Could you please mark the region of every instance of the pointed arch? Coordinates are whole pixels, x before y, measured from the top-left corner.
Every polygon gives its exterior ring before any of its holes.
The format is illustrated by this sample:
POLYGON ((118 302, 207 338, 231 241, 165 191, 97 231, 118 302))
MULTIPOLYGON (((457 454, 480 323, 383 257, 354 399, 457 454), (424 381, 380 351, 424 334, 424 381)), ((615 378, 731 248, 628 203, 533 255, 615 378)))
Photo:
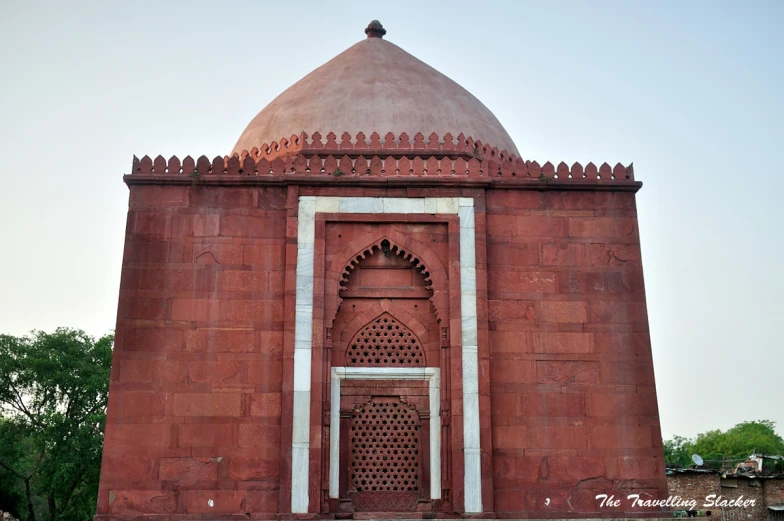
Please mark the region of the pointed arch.
POLYGON ((384 312, 366 324, 356 332, 351 340, 347 345, 345 356, 345 365, 349 367, 427 367, 425 352, 422 342, 407 326, 388 313, 384 312))

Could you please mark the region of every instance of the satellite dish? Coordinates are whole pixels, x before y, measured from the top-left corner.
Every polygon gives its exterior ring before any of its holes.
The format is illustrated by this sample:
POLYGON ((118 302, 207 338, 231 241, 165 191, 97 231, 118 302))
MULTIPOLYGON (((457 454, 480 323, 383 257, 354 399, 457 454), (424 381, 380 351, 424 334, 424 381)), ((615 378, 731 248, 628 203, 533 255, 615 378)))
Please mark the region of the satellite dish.
POLYGON ((698 466, 702 466, 704 462, 702 457, 701 456, 697 454, 693 454, 691 457, 692 461, 698 466))

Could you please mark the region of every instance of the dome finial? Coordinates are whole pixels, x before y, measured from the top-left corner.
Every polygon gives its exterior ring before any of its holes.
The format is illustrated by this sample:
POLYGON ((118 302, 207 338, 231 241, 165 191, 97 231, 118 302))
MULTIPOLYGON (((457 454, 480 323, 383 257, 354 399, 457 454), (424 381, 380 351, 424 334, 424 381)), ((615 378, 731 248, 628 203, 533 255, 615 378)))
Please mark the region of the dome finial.
POLYGON ((383 38, 387 31, 386 31, 381 23, 377 20, 372 20, 369 24, 365 30, 365 34, 366 34, 368 38, 383 38))

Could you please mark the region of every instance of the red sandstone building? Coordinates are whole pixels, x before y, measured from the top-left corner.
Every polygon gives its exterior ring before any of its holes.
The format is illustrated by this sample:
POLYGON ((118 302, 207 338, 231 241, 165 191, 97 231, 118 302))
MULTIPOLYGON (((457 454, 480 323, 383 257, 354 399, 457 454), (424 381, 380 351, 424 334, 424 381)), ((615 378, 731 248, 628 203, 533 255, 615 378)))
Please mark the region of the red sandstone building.
POLYGON ((667 495, 640 254, 635 195, 641 186, 630 167, 525 161, 496 117, 465 89, 386 40, 380 23, 372 22, 364 39, 292 86, 255 117, 229 157, 134 160, 132 172, 124 177, 130 198, 97 519, 182 520, 373 517, 385 516, 534 518, 640 516, 642 511, 599 509, 598 493, 667 495))

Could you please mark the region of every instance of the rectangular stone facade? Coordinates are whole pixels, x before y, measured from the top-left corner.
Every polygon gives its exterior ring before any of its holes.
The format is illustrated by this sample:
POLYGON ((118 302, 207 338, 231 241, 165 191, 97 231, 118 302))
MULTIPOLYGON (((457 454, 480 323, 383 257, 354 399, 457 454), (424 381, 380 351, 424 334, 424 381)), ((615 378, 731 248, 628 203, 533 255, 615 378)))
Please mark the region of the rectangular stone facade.
MULTIPOLYGON (((290 515, 298 201, 300 196, 427 197, 472 197, 475 211, 479 418, 481 442, 481 491, 483 512, 505 518, 616 517, 653 515, 642 510, 609 512, 597 508, 596 493, 639 492, 662 498, 667 496, 633 191, 566 191, 451 186, 419 188, 391 187, 203 186, 131 184, 131 189, 97 520, 136 518, 175 521, 183 519, 266 519, 290 515)), ((330 447, 320 438, 328 421, 315 405, 311 409, 309 515, 335 518, 322 510, 327 477, 322 466, 330 447)), ((462 479, 463 466, 461 400, 452 399, 452 473, 443 486, 452 486, 455 511, 462 510, 462 479)), ((460 233, 436 234, 412 230, 419 242, 433 241, 439 254, 449 240, 447 309, 460 307, 459 265, 452 264, 460 233)), ((323 400, 330 393, 316 363, 312 375, 313 396, 323 400)), ((454 353, 454 390, 460 390, 460 353, 454 353)), ((313 281, 319 295, 332 293, 324 278, 313 281)), ((453 332, 461 330, 460 315, 451 313, 448 325, 453 332)))
POLYGON ((490 381, 495 499, 495 511, 499 516, 526 517, 568 516, 571 512, 600 513, 595 495, 617 491, 666 496, 662 447, 647 318, 635 202, 633 193, 603 192, 553 192, 489 190, 487 196, 488 319, 490 335, 490 381))
POLYGON ((281 410, 283 406, 286 223, 286 188, 208 188, 185 186, 132 186, 127 225, 98 510, 99 518, 135 514, 163 515, 188 513, 192 515, 235 514, 247 511, 273 513, 278 511, 281 463, 281 410))

